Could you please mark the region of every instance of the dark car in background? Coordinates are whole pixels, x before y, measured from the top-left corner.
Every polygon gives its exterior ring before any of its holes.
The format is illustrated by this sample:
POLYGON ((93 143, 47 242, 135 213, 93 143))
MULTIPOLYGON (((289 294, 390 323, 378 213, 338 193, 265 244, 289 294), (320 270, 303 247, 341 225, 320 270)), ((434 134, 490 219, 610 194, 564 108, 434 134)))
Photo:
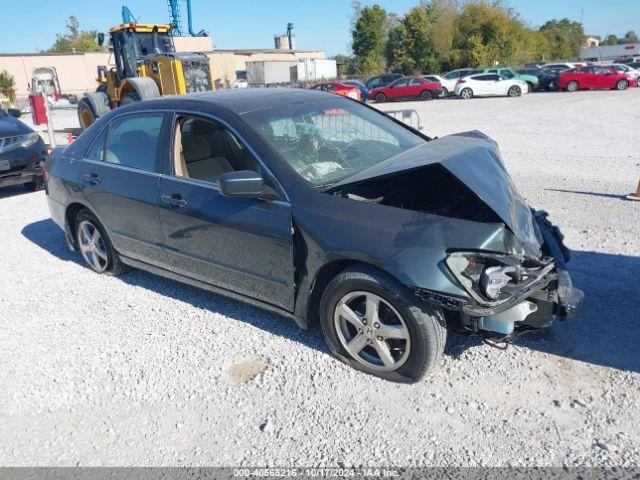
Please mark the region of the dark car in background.
POLYGON ((228 296, 291 317, 304 329, 318 322, 333 353, 354 368, 392 381, 415 382, 436 365, 443 352, 448 326, 484 334, 503 342, 513 342, 521 333, 546 327, 556 319, 571 318, 582 301, 582 293, 573 287, 565 266, 569 256, 558 229, 550 224, 545 213, 532 210, 517 191, 502 162, 496 143, 479 132, 468 132, 432 139, 368 106, 340 96, 304 89, 249 89, 171 97, 132 104, 113 111, 98 120, 66 149, 55 149, 46 161, 47 199, 52 218, 62 228, 71 247, 79 251, 88 267, 98 273, 115 275, 132 266, 228 296))
POLYGON ((538 78, 537 90, 544 90, 548 91, 557 89, 557 78, 562 71, 567 69, 557 68, 519 68, 515 70, 520 74, 527 75, 532 75, 538 78))
POLYGON ((406 100, 415 99, 428 100, 442 97, 443 91, 440 82, 427 80, 425 77, 405 77, 396 80, 387 86, 373 89, 369 93, 368 98, 376 101, 380 103, 392 100, 406 100))
POLYGON ((28 191, 35 191, 42 187, 41 163, 46 155, 44 142, 39 135, 28 126, 19 120, 20 111, 12 109, 7 112, 0 108, 0 187, 23 184, 28 191))
POLYGON ((404 76, 400 74, 383 74, 385 75, 380 75, 369 78, 365 83, 365 86, 370 90, 386 86, 390 84, 396 80, 404 76))

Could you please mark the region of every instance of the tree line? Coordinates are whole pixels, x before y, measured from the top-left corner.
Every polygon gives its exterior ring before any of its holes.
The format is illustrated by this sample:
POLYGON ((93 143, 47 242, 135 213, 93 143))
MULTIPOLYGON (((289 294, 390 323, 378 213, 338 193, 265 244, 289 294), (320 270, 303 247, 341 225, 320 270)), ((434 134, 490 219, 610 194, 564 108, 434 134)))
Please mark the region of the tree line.
POLYGON ((354 13, 352 24, 352 57, 338 58, 346 64, 347 73, 371 74, 386 71, 395 71, 407 74, 418 72, 440 72, 457 68, 499 65, 519 65, 530 61, 570 59, 577 57, 587 38, 581 23, 567 19, 549 20, 538 28, 531 27, 512 9, 502 0, 469 0, 461 3, 454 0, 421 0, 419 4, 400 17, 396 12, 388 12, 379 5, 363 6, 357 0, 352 2, 354 13))

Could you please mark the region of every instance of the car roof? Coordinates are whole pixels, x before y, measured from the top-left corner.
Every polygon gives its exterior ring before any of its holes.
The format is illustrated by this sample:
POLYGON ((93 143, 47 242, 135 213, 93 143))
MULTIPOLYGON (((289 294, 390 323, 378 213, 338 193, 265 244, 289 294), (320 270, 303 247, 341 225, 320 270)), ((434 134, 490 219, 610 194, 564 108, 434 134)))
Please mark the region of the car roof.
POLYGON ((308 89, 284 88, 249 88, 247 89, 230 89, 218 91, 213 91, 174 96, 167 96, 148 101, 130 104, 132 110, 150 108, 153 101, 153 108, 192 108, 197 105, 207 104, 222 107, 236 114, 241 114, 253 111, 258 111, 277 107, 286 104, 310 101, 325 98, 326 92, 308 89))

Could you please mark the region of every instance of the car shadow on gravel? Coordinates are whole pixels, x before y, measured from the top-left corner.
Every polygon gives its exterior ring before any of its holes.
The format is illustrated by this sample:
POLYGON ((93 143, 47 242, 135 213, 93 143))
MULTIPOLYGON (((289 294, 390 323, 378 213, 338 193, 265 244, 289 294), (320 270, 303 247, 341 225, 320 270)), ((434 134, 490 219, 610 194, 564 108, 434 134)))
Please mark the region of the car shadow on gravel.
MULTIPOLYGON (((569 267, 575 285, 585 292, 585 302, 577 316, 563 323, 558 322, 550 329, 523 336, 519 342, 520 346, 562 357, 622 370, 640 372, 640 308, 638 303, 640 298, 640 257, 606 254, 594 252, 575 251, 569 267)), ((293 321, 288 321, 281 316, 196 288, 138 270, 134 270, 117 278, 122 281, 189 304, 195 307, 221 314, 239 320, 276 335, 281 336, 328 354, 328 349, 318 328, 306 332, 298 328, 293 321)), ((69 250, 62 233, 52 220, 47 219, 25 226, 21 232, 27 239, 61 260, 82 264, 80 255, 69 250)), ((455 358, 460 356, 465 350, 482 344, 482 337, 451 333, 444 354, 455 358)))

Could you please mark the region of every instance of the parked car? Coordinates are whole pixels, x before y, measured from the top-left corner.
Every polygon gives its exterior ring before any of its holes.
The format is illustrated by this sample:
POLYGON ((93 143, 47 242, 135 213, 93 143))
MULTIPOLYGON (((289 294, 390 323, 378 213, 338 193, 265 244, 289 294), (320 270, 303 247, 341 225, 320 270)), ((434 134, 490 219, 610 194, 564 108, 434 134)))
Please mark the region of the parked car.
POLYGON ((335 94, 344 96, 360 101, 361 97, 360 90, 356 87, 336 82, 331 82, 327 83, 323 83, 315 85, 311 89, 319 90, 335 94))
POLYGON ((550 68, 546 69, 542 68, 521 68, 516 70, 518 73, 528 75, 535 75, 538 79, 538 90, 544 90, 549 91, 558 89, 557 88, 556 84, 558 75, 565 69, 559 68, 550 68))
POLYGON ((480 73, 491 74, 497 74, 506 79, 516 79, 524 81, 527 84, 529 92, 533 92, 538 88, 539 84, 539 80, 537 76, 529 74, 521 74, 514 70, 510 68, 486 68, 480 73))
POLYGON ((369 91, 369 88, 358 80, 345 80, 340 82, 342 83, 342 84, 358 88, 360 92, 360 97, 363 102, 367 99, 369 91))
POLYGON ((542 67, 544 69, 563 69, 565 70, 574 68, 582 66, 586 66, 586 63, 563 62, 559 62, 561 63, 551 63, 547 64, 542 67))
POLYGON ((630 75, 634 77, 636 86, 640 86, 638 83, 640 79, 640 71, 630 65, 626 64, 609 64, 604 67, 615 69, 618 72, 624 73, 630 75))
POLYGON ((432 75, 423 75, 422 78, 429 82, 434 83, 440 83, 442 91, 440 98, 443 98, 453 94, 455 87, 455 83, 458 81, 450 81, 439 75, 435 75, 431 74, 432 75), (450 89, 445 86, 445 84, 453 87, 450 89))
POLYGON ((0 187, 23 184, 28 191, 34 191, 43 187, 41 164, 45 157, 45 145, 39 134, 18 119, 21 115, 20 110, 10 109, 6 111, 0 109, 0 187))
POLYGON ((445 81, 442 85, 447 91, 453 94, 458 80, 467 76, 477 74, 483 71, 480 69, 470 69, 460 69, 454 70, 444 74, 443 77, 445 81))
POLYGON ((495 142, 479 132, 454 134, 434 140, 376 110, 342 97, 303 89, 230 90, 222 92, 169 97, 130 104, 105 114, 66 149, 55 149, 46 161, 46 197, 53 220, 65 233, 70 246, 79 251, 87 267, 100 274, 119 275, 128 267, 137 267, 288 316, 305 329, 318 320, 330 348, 341 360, 357 369, 392 381, 415 382, 435 366, 444 349, 448 324, 513 343, 522 332, 548 327, 555 318, 571 318, 582 301, 583 293, 573 287, 565 265, 569 257, 558 229, 550 224, 546 213, 532 210, 516 190, 504 166, 495 142))
POLYGON ((618 72, 612 68, 597 66, 585 66, 564 71, 557 79, 558 88, 571 92, 583 89, 612 89, 623 90, 630 86, 637 86, 637 81, 634 76, 623 72, 618 72))
POLYGON ((430 82, 421 77, 405 77, 395 81, 387 86, 374 89, 369 92, 368 98, 373 99, 380 103, 390 100, 411 99, 416 99, 427 100, 441 96, 443 91, 439 82, 430 82))
POLYGON ((522 95, 528 93, 529 89, 528 84, 521 80, 514 78, 508 79, 494 73, 488 74, 483 73, 467 77, 460 79, 456 85, 455 91, 455 95, 465 99, 469 99, 475 96, 505 96, 513 97, 522 95))
POLYGON ((546 63, 545 61, 537 61, 539 62, 535 62, 525 63, 524 67, 527 68, 539 68, 547 64, 546 63))
POLYGON ((384 75, 375 76, 370 78, 365 82, 365 86, 370 90, 386 86, 390 84, 394 81, 404 76, 400 74, 386 74, 384 75))
POLYGON ((238 79, 233 83, 232 88, 236 89, 243 88, 247 88, 249 87, 248 80, 246 79, 238 79))

